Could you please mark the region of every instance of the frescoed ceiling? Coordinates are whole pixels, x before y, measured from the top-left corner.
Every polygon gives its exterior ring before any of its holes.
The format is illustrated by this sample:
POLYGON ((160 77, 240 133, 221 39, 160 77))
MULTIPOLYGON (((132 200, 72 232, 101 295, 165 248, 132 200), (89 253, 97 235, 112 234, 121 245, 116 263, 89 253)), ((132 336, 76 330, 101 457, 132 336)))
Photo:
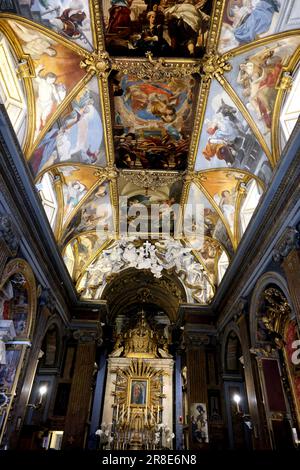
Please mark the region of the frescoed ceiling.
POLYGON ((282 151, 300 111, 295 104, 299 82, 298 68, 300 57, 300 0, 39 0, 14 1, 9 11, 0 12, 0 94, 31 172, 62 257, 81 299, 97 301, 108 283, 121 271, 130 268, 150 271, 157 280, 166 272, 175 274, 184 286, 188 302, 207 304, 211 301, 235 253, 259 202, 270 184, 282 151))

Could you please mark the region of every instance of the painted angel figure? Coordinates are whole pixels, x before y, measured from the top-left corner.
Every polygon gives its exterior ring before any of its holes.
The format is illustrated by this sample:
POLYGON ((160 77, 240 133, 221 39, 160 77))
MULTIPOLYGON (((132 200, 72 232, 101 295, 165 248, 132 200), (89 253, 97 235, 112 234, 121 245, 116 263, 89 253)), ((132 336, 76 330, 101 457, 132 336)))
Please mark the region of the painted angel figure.
POLYGON ((61 32, 65 35, 73 39, 79 38, 82 34, 82 30, 87 29, 88 25, 86 24, 86 20, 87 16, 84 10, 84 3, 80 0, 72 0, 69 4, 68 8, 61 7, 59 15, 54 18, 50 19, 50 23, 54 26, 61 32))

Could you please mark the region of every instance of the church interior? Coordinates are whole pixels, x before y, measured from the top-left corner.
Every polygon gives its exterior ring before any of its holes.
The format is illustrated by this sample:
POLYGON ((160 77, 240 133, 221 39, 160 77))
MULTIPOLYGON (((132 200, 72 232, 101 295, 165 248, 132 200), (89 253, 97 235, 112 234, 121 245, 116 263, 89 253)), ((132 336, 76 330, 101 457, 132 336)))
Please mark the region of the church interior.
POLYGON ((300 0, 0 0, 0 450, 217 450, 294 450, 300 442, 300 122, 300 0))

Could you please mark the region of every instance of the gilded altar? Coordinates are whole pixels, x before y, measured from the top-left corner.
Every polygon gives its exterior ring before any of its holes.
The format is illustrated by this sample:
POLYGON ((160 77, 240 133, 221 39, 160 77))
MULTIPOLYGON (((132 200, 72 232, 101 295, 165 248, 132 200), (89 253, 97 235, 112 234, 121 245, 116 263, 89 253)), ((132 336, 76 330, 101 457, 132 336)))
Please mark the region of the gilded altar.
POLYGON ((133 450, 146 449, 172 448, 172 398, 173 360, 168 351, 167 339, 157 331, 154 327, 149 325, 143 313, 138 318, 135 326, 124 331, 118 335, 114 348, 108 360, 108 370, 102 423, 112 423, 111 430, 111 449, 129 449, 133 450))

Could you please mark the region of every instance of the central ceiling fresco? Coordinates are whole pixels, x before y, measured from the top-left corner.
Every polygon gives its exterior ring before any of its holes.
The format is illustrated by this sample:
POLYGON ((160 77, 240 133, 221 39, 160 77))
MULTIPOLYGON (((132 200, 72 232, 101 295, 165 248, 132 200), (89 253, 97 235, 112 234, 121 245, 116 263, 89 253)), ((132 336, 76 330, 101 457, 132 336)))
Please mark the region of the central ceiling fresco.
POLYGON ((1 96, 30 169, 58 246, 80 298, 94 301, 101 298, 104 288, 120 271, 130 268, 150 271, 158 280, 165 272, 177 275, 185 289, 188 302, 206 304, 211 301, 236 251, 258 203, 269 185, 287 138, 281 128, 280 115, 296 75, 300 56, 300 0, 218 0, 214 2, 191 0, 105 0, 101 1, 75 0, 21 0, 18 14, 0 13, 1 96))

